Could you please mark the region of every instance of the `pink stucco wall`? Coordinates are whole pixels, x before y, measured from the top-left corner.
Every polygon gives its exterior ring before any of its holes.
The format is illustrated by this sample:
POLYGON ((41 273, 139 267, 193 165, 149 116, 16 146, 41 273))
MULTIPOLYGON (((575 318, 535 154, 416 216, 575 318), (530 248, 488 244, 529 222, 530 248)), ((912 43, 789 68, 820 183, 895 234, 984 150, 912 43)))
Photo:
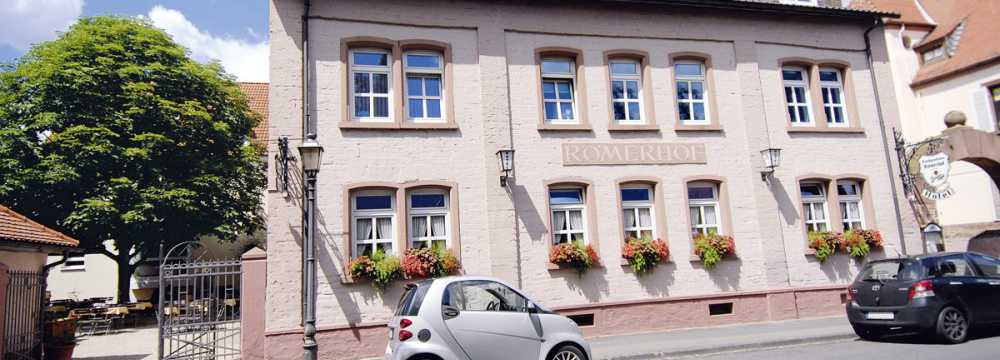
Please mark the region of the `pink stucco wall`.
POLYGON ((242 255, 241 260, 242 271, 241 276, 241 308, 245 310, 241 312, 241 358, 246 359, 266 359, 268 352, 265 341, 266 314, 265 310, 266 300, 266 284, 267 254, 259 248, 254 248, 242 255))
MULTIPOLYGON (((5 339, 6 317, 7 286, 9 282, 9 270, 7 265, 3 263, 0 263, 0 339, 5 339)), ((0 341, 0 354, 5 354, 5 341, 0 341)))
MULTIPOLYGON (((385 322, 400 294, 399 286, 377 293, 367 284, 343 283, 348 252, 343 245, 345 214, 342 201, 347 184, 366 181, 401 182, 439 180, 457 183, 461 204, 460 225, 462 265, 466 274, 492 275, 510 281, 547 306, 564 307, 764 290, 766 294, 740 298, 738 308, 754 309, 731 317, 735 322, 783 318, 790 308, 806 313, 829 312, 828 302, 805 305, 794 296, 774 290, 846 284, 861 263, 839 255, 822 264, 807 254, 795 180, 806 174, 863 174, 871 183, 873 227, 886 235, 886 249, 871 256, 895 254, 904 235, 910 250, 921 244, 911 217, 903 208, 903 234, 899 234, 889 183, 899 179, 888 171, 886 163, 862 36, 865 27, 859 22, 781 18, 667 8, 575 6, 571 9, 540 5, 500 5, 481 2, 342 2, 314 2, 310 21, 313 119, 318 122, 318 141, 328 149, 319 176, 319 268, 318 324, 320 329, 385 322), (373 36, 396 40, 427 39, 449 43, 453 51, 456 130, 350 130, 337 127, 344 114, 340 39, 357 36, 373 36), (778 60, 792 56, 849 63, 857 105, 859 134, 790 133, 787 128, 778 60), (571 271, 548 270, 545 181, 572 175, 594 183, 597 249, 606 265, 579 277, 571 271), (662 179, 667 239, 675 261, 641 278, 621 267, 615 179, 628 176, 652 176, 662 179), (539 132, 534 48, 551 46, 573 47, 582 51, 587 101, 585 111, 594 130, 583 132, 539 132), (683 179, 698 176, 724 177, 731 200, 730 218, 739 256, 710 271, 691 261, 683 179), (614 49, 634 49, 649 52, 656 132, 608 132, 607 76, 602 53, 614 49), (690 51, 710 54, 715 74, 710 101, 715 101, 722 132, 675 132, 669 54, 690 51), (692 142, 705 144, 707 164, 594 166, 562 166, 559 148, 566 143, 692 142), (513 146, 516 150, 516 179, 507 190, 497 185, 496 150, 513 146), (782 147, 785 159, 770 184, 760 181, 760 149, 782 147)), ((290 338, 300 324, 301 183, 293 173, 292 191, 268 193, 267 341, 290 338)), ((301 1, 271 0, 271 137, 301 138, 301 1)), ((888 127, 896 126, 898 118, 882 36, 873 35, 876 69, 888 127)), ((701 306, 698 299, 656 309, 682 318, 684 306, 701 306)), ((608 325, 628 315, 617 308, 609 311, 608 325)), ((367 330, 352 332, 355 340, 371 334, 367 330)), ((679 318, 674 323, 703 324, 679 318)))

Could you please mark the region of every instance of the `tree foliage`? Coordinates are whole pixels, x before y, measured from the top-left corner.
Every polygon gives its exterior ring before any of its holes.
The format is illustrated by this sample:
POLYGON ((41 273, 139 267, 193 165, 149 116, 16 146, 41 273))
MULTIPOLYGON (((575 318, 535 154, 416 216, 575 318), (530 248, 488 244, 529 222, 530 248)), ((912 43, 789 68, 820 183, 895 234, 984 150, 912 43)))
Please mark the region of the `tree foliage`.
POLYGON ((0 72, 0 202, 29 217, 81 240, 81 246, 99 252, 104 240, 114 240, 119 252, 154 255, 160 241, 173 244, 210 234, 229 240, 259 228, 263 220, 260 215, 264 177, 259 151, 249 143, 250 132, 259 120, 250 110, 233 77, 225 73, 218 63, 201 64, 189 58, 186 50, 173 42, 170 36, 143 20, 113 17, 95 17, 82 19, 56 40, 35 45, 27 54, 0 72))

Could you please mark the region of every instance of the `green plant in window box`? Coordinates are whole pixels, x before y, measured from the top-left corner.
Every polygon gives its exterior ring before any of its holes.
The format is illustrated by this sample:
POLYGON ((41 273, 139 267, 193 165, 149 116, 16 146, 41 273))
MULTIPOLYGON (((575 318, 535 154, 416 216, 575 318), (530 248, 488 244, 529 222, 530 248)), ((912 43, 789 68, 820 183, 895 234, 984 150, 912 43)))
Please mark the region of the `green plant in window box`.
POLYGON ((843 234, 843 240, 840 245, 841 249, 847 252, 853 257, 862 258, 868 255, 872 249, 877 249, 882 247, 883 239, 881 233, 875 230, 849 230, 843 234))
POLYGON ((702 234, 698 233, 694 238, 694 247, 695 253, 701 260, 704 266, 709 269, 713 268, 725 257, 735 253, 735 242, 733 237, 728 235, 721 235, 716 233, 702 234))
POLYGON ((808 233, 809 248, 816 250, 814 255, 818 261, 823 262, 835 253, 838 247, 843 241, 841 235, 833 232, 825 231, 808 233))
POLYGON ((643 274, 654 269, 659 264, 669 259, 669 250, 667 245, 664 241, 659 239, 653 240, 647 236, 637 239, 630 236, 626 241, 622 251, 622 256, 627 262, 635 273, 639 274, 643 274))
POLYGON ((386 255, 381 249, 377 249, 371 256, 361 256, 351 261, 349 268, 352 278, 369 280, 376 289, 382 290, 392 282, 403 278, 402 268, 399 260, 396 256, 386 255))
POLYGON ((549 261, 554 264, 559 265, 566 265, 574 268, 581 274, 585 272, 594 265, 599 263, 599 258, 595 249, 590 245, 584 245, 578 241, 574 241, 569 243, 562 243, 551 248, 550 252, 549 261))
POLYGON ((412 248, 407 250, 402 260, 402 270, 405 276, 409 278, 433 278, 447 276, 457 273, 459 268, 459 264, 454 254, 449 250, 436 244, 429 248, 412 248))

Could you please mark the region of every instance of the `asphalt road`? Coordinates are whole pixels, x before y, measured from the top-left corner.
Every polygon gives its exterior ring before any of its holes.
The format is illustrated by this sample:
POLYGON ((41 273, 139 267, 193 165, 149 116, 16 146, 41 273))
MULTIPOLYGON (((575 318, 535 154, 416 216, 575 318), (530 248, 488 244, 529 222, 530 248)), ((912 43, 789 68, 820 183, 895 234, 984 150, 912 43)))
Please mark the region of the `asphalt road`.
POLYGON ((741 359, 739 360, 806 359, 814 360, 821 359, 890 359, 967 360, 1000 359, 1000 332, 994 330, 990 333, 982 333, 964 344, 950 345, 931 343, 924 340, 908 336, 885 339, 879 342, 870 342, 859 339, 830 342, 795 345, 777 348, 732 352, 720 354, 687 357, 687 359, 716 360, 741 359))

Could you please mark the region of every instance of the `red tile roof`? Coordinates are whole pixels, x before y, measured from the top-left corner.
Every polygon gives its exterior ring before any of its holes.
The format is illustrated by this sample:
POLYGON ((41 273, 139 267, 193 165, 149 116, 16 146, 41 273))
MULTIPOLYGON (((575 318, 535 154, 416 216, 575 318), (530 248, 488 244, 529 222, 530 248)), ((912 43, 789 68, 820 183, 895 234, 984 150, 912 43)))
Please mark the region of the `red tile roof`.
POLYGON ((264 146, 268 139, 269 113, 268 107, 269 101, 269 84, 260 82, 239 82, 238 85, 247 97, 249 107, 252 111, 256 112, 261 116, 261 120, 257 127, 254 128, 253 133, 254 143, 260 146, 264 146))
POLYGON ((877 11, 879 10, 896 12, 900 14, 900 18, 887 20, 888 23, 900 23, 908 25, 933 25, 931 21, 923 16, 915 0, 853 0, 850 4, 850 8, 861 10, 877 11))
POLYGON ((37 244, 73 247, 79 246, 79 241, 31 220, 0 204, 0 242, 13 242, 37 244))

